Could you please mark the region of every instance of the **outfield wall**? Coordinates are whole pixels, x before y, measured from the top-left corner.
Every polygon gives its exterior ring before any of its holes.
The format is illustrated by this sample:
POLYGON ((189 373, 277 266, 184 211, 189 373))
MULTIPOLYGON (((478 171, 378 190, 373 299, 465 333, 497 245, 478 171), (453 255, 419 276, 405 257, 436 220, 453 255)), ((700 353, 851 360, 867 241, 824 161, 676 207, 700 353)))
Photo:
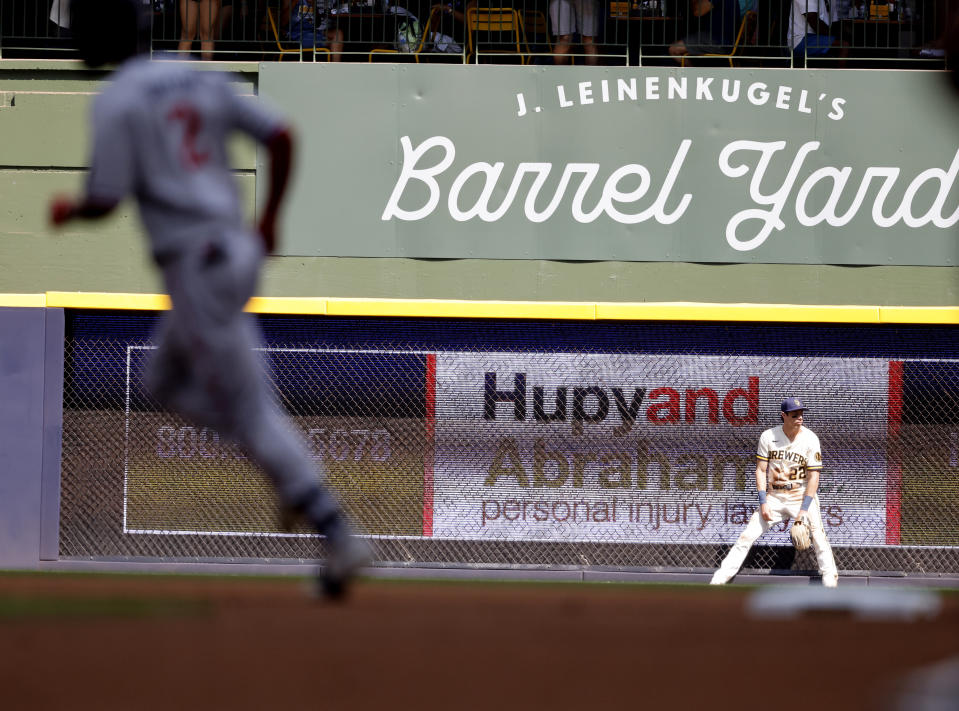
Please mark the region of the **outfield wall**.
MULTIPOLYGON (((714 102, 686 100, 603 103, 601 86, 595 104, 558 109, 557 84, 578 97, 578 81, 597 79, 584 68, 460 67, 448 81, 405 65, 356 66, 312 65, 298 104, 287 105, 280 94, 295 93, 303 68, 270 63, 280 79, 275 99, 290 111, 302 144, 281 246, 289 254, 269 261, 259 293, 275 297, 304 297, 638 303, 649 302, 848 304, 951 306, 959 304, 955 259, 939 266, 895 265, 882 261, 842 267, 826 259, 817 263, 770 263, 754 259, 704 263, 694 252, 662 261, 628 261, 624 253, 549 257, 530 252, 519 259, 475 253, 464 258, 420 258, 400 252, 373 257, 311 252, 311 235, 329 236, 343 247, 354 241, 336 239, 339 210, 379 218, 397 177, 403 134, 421 142, 436 125, 448 126, 463 163, 535 161, 565 136, 588 136, 589 154, 572 155, 562 162, 603 162, 605 177, 620 145, 624 156, 648 168, 658 185, 683 138, 694 138, 675 195, 692 194, 695 200, 675 228, 683 232, 684 251, 700 229, 711 186, 723 186, 710 245, 726 245, 722 228, 734 213, 748 207, 746 182, 721 175, 717 156, 739 124, 744 138, 819 140, 823 146, 804 163, 802 179, 822 164, 837 166, 859 145, 863 162, 852 162, 855 186, 866 165, 900 167, 910 181, 927 168, 946 170, 955 151, 954 107, 938 72, 718 70, 712 84, 714 102), (722 78, 731 76, 773 87, 793 86, 791 111, 776 109, 777 92, 762 108, 745 101, 730 105, 718 98, 722 78), (845 118, 837 122, 799 112, 799 96, 812 90, 847 99, 845 118), (516 118, 516 92, 532 97, 528 87, 538 87, 557 109, 516 118), (345 204, 309 191, 316 178, 349 188, 345 204), (371 164, 364 145, 342 139, 346 121, 364 141, 388 151, 371 164), (456 102, 446 91, 450 87, 477 87, 475 98, 456 102), (467 122, 474 115, 483 141, 470 143, 467 122), (500 138, 485 133, 496 126, 510 143, 483 153, 482 145, 500 145, 500 138)), ((83 177, 87 146, 87 110, 103 75, 79 69, 75 63, 0 60, 0 131, 13 139, 0 144, 0 263, 0 293, 88 292, 155 293, 162 288, 149 262, 132 205, 123 204, 117 215, 103 223, 74 224, 57 235, 45 225, 50 195, 78 189, 83 177)), ((252 144, 237 140, 232 151, 247 210, 254 212, 257 159, 252 144)), ((409 234, 468 235, 481 227, 476 220, 447 228, 435 214, 430 220, 393 225, 409 234)), ((237 89, 252 94, 264 90, 259 64, 216 64, 233 71, 237 89)), ((808 228, 814 239, 785 240, 776 231, 768 245, 818 245, 827 254, 837 227, 808 228)), ((645 78, 660 78, 664 98, 677 71, 631 69, 630 76, 646 92, 645 78)), ((903 245, 902 223, 862 234, 857 227, 854 252, 866 248, 865 238, 875 232, 903 245)), ((654 234, 662 247, 665 227, 653 220, 633 227, 654 234)), ((630 239, 633 230, 610 224, 617 240, 630 239)), ((488 226, 493 234, 509 233, 502 222, 488 226)), ((598 75, 609 81, 621 78, 602 69, 598 75)), ((541 229, 551 235, 556 217, 541 229)), ((864 206, 857 219, 868 219, 864 206)), ((787 213, 791 230, 796 218, 787 213)))
MULTIPOLYGON (((939 72, 859 72, 552 67, 281 66, 227 65, 241 94, 266 94, 291 116, 302 142, 279 255, 269 261, 253 311, 306 318, 297 338, 270 341, 288 375, 279 381, 317 456, 327 459, 335 484, 360 486, 355 500, 377 504, 359 518, 380 536, 383 559, 408 565, 697 570, 712 568, 750 505, 743 484, 759 421, 736 426, 723 417, 730 392, 761 390, 757 405, 768 409, 790 384, 804 384, 838 414, 824 436, 860 434, 832 448, 850 478, 835 505, 859 509, 834 530, 843 570, 936 574, 955 570, 955 426, 950 418, 959 298, 954 233, 957 163, 953 105, 939 72), (622 433, 624 412, 650 425, 648 401, 665 388, 681 399, 652 416, 687 417, 686 391, 705 391, 679 438, 622 433), (518 394, 517 373, 527 377, 527 421, 473 421, 489 372, 498 379, 493 392, 518 394), (358 366, 386 399, 327 382, 318 392, 340 394, 333 411, 301 384, 319 376, 345 381, 358 366), (771 228, 761 245, 728 230, 733 222, 771 228), (883 432, 849 427, 860 400, 883 432), (791 377, 808 362, 831 376, 829 388, 817 390, 817 377, 791 377), (655 533, 654 509, 660 522, 685 515, 679 537, 655 533), (744 324, 769 324, 777 346, 742 330, 744 324), (553 520, 546 535, 538 517, 562 515, 565 502, 575 525, 553 520), (381 373, 401 374, 406 390, 390 388, 381 373), (591 527, 577 518, 579 501, 590 507, 591 527), (905 405, 930 401, 930 415, 905 405), (362 360, 335 361, 344 348, 362 360), (734 383, 728 374, 755 368, 734 383), (405 410, 382 411, 391 400, 405 410)), ((45 225, 50 195, 78 189, 84 177, 87 110, 103 76, 66 62, 0 61, 0 131, 15 138, 0 145, 0 336, 5 351, 1 566, 21 567, 113 561, 306 560, 318 551, 305 531, 278 537, 267 488, 215 435, 163 416, 133 390, 98 389, 148 356, 150 314, 166 307, 131 204, 103 223, 77 223, 57 235, 45 225), (70 339, 79 314, 126 313, 135 338, 70 339), (77 356, 91 365, 89 399, 74 401, 77 356), (186 504, 206 506, 200 521, 179 519, 186 504), (234 468, 182 468, 188 452, 191 465, 230 462, 234 468)), ((241 139, 230 146, 245 206, 253 218, 262 170, 254 147, 241 139)), ((748 564, 756 570, 799 570, 810 564, 775 543, 759 548, 748 564)))
POLYGON ((56 309, 0 307, 0 566, 35 568, 41 560, 55 560, 58 556, 61 424, 63 369, 63 310, 56 309))
MULTIPOLYGON (((724 307, 664 305, 658 320, 529 319, 515 303, 514 318, 407 318, 370 313, 396 304, 354 304, 351 315, 309 316, 300 314, 259 316, 266 333, 265 354, 286 409, 301 429, 312 454, 362 529, 372 535, 379 558, 392 565, 440 568, 708 572, 741 529, 754 504, 751 488, 754 443, 762 429, 773 424, 782 392, 797 392, 811 402, 810 425, 821 436, 825 460, 822 491, 825 521, 845 575, 955 576, 958 572, 959 434, 952 405, 959 396, 959 353, 939 311, 919 311, 928 323, 887 323, 837 310, 838 324, 805 310, 809 324, 768 322, 760 309, 740 308, 738 319, 676 321, 677 313, 722 315, 724 307)), ((11 525, 0 566, 27 568, 115 562, 300 562, 322 555, 322 545, 305 529, 281 530, 272 491, 236 449, 217 435, 157 409, 141 385, 155 311, 46 308, 3 309, 7 352, 44 365, 28 371, 17 402, 44 401, 39 419, 20 415, 14 439, 2 441, 6 461, 17 461, 4 478, 19 493, 6 498, 11 525)), ((747 560, 746 571, 804 573, 814 562, 794 554, 784 531, 773 531, 747 560)), ((78 296, 77 303, 94 304, 94 295, 78 296)), ((49 294, 47 302, 65 301, 66 294, 49 294)), ((283 302, 259 301, 261 311, 283 302)))

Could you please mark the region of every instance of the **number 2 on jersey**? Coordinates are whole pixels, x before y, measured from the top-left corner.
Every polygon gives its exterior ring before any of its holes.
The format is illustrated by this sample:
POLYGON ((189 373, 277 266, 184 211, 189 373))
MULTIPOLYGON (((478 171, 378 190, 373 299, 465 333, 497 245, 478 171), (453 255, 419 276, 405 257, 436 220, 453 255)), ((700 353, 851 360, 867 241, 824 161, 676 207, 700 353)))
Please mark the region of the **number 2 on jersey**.
POLYGON ((180 149, 180 157, 185 168, 189 170, 197 170, 209 161, 209 151, 201 151, 197 145, 197 138, 201 131, 203 124, 202 116, 194 106, 184 101, 175 105, 167 114, 166 119, 171 122, 182 123, 182 143, 180 149))

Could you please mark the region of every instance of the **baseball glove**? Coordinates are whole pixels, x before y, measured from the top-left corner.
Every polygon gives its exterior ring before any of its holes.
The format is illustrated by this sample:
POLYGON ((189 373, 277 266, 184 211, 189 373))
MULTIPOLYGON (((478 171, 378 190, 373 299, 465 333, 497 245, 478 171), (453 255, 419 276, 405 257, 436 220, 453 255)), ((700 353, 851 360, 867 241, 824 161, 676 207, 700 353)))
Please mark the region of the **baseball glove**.
POLYGON ((791 539, 794 546, 798 551, 805 551, 811 546, 811 540, 809 527, 805 518, 801 517, 796 519, 791 527, 790 532, 791 539))

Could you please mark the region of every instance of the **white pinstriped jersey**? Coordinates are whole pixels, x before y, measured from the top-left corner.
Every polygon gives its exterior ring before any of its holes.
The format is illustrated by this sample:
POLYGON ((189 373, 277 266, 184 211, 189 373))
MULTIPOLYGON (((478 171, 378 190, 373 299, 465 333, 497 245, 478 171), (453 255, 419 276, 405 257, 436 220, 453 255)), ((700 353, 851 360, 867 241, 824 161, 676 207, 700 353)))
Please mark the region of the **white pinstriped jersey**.
POLYGON ((193 70, 183 63, 134 58, 126 62, 113 74, 113 79, 93 103, 93 146, 86 193, 92 198, 116 202, 130 194, 135 196, 154 251, 175 251, 212 228, 219 232, 243 225, 244 216, 227 156, 226 142, 233 130, 243 132, 262 142, 268 140, 286 125, 281 117, 258 102, 237 95, 220 72, 193 70))
POLYGON ((822 468, 821 448, 818 436, 806 427, 801 427, 795 438, 791 441, 785 434, 781 426, 765 430, 760 438, 757 453, 757 459, 767 462, 767 488, 778 496, 789 500, 802 499, 805 489, 808 471, 822 468))

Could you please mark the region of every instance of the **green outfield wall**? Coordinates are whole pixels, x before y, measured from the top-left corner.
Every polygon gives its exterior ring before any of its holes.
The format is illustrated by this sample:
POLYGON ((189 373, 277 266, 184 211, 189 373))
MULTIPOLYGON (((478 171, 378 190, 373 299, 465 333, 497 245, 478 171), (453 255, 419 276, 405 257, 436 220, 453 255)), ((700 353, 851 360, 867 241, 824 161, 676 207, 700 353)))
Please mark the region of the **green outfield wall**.
MULTIPOLYGON (((227 65, 242 93, 264 93, 290 113, 302 140, 299 164, 285 222, 282 253, 269 263, 260 292, 269 297, 539 301, 601 303, 685 302, 953 306, 959 303, 958 233, 950 221, 959 203, 952 181, 959 132, 954 125, 955 106, 939 72, 736 70, 681 70, 622 68, 343 66, 227 65), (446 206, 449 188, 467 165, 503 163, 512 171, 519 162, 598 163, 600 188, 620 166, 641 165, 649 172, 649 191, 634 212, 648 207, 663 186, 685 140, 691 140, 664 205, 673 211, 685 195, 693 197, 687 210, 671 226, 654 218, 625 226, 605 215, 583 223, 570 207, 581 174, 572 174, 567 194, 553 218, 534 225, 509 212, 501 221, 453 218, 446 206), (381 219, 403 169, 403 135, 414 147, 439 134, 452 140, 458 155, 449 175, 439 176, 443 207, 423 221, 381 219), (724 233, 733 215, 757 207, 754 195, 773 194, 794 162, 778 161, 813 142, 795 175, 780 229, 755 250, 731 249, 724 233), (850 176, 835 213, 849 207, 868 169, 898 171, 884 203, 875 208, 883 175, 874 175, 854 216, 844 225, 796 225, 796 192, 807 186, 807 214, 820 212, 845 168, 850 176), (721 169, 718 156, 736 139, 789 145, 771 158, 768 178, 752 191, 749 175, 736 177, 735 155, 721 169), (737 101, 723 99, 723 81, 742 83, 737 101), (711 101, 702 98, 704 81, 711 78, 711 101)), ((151 294, 159 292, 131 203, 106 222, 73 225, 57 235, 46 227, 46 207, 51 195, 80 188, 86 160, 86 114, 103 75, 83 70, 75 63, 2 60, 0 70, 0 293, 93 292, 151 294)), ((236 141, 235 166, 251 215, 255 209, 257 155, 251 143, 236 141)), ((479 191, 475 170, 461 182, 465 206, 479 191)), ((612 186, 624 193, 637 189, 628 176, 612 186)), ((507 187, 506 177, 491 193, 498 202, 507 187)), ((597 202, 584 187, 583 210, 597 202)), ((399 197, 416 202, 414 191, 399 197)))

